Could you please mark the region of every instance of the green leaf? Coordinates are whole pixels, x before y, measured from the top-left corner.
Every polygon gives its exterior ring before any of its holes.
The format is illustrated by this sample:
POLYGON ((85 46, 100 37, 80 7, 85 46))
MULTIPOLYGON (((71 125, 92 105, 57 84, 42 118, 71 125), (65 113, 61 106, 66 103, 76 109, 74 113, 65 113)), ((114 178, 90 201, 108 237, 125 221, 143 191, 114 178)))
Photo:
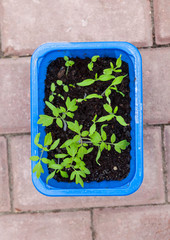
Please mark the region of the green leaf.
POLYGON ((100 135, 96 130, 90 137, 92 142, 97 143, 98 143, 102 140, 100 135))
POLYGON ((117 60, 116 63, 116 67, 119 68, 121 67, 122 63, 121 57, 123 55, 120 55, 120 56, 117 60))
POLYGON ((55 175, 55 171, 52 172, 52 173, 48 175, 46 179, 46 183, 48 184, 48 181, 54 177, 55 175))
POLYGON ((63 81, 61 80, 57 80, 56 82, 60 87, 63 83, 63 81))
POLYGON ((109 121, 114 118, 114 115, 112 114, 108 115, 102 117, 97 120, 97 122, 100 122, 109 121))
POLYGON ((52 163, 53 164, 49 164, 49 168, 57 170, 61 170, 63 168, 60 164, 52 163))
POLYGON ((52 102, 54 98, 54 96, 52 95, 49 96, 49 101, 52 102))
POLYGON ((60 141, 60 139, 58 139, 51 145, 50 150, 54 150, 58 145, 60 141))
POLYGON ((105 144, 107 146, 103 141, 100 145, 100 151, 102 152, 105 147, 105 144))
POLYGON ((111 136, 111 140, 110 138, 111 143, 114 143, 116 140, 116 135, 113 133, 111 136))
POLYGON ((118 106, 117 105, 114 109, 114 114, 116 114, 118 110, 118 106))
POLYGON ((70 147, 67 146, 66 148, 69 155, 73 157, 76 155, 78 146, 76 145, 78 144, 74 143, 70 145, 70 147))
POLYGON ((84 187, 84 183, 81 177, 79 177, 81 176, 77 174, 77 171, 76 174, 76 184, 80 184, 83 188, 84 187))
POLYGON ((64 158, 69 155, 67 154, 55 154, 55 158, 64 158))
POLYGON ((111 94, 111 90, 108 88, 107 90, 106 88, 105 95, 107 97, 111 94))
POLYGON ((33 169, 33 173, 34 173, 36 172, 36 176, 39 180, 39 177, 42 175, 40 174, 45 172, 44 171, 42 167, 40 160, 34 167, 33 169))
POLYGON ((71 118, 75 117, 74 116, 74 114, 70 112, 67 112, 66 115, 71 118))
POLYGON ((96 130, 96 124, 94 124, 96 123, 92 124, 92 127, 91 125, 89 132, 91 136, 96 130))
POLYGON ((73 141, 75 142, 79 142, 80 138, 80 135, 76 135, 75 137, 74 135, 73 141))
POLYGON ((37 145, 39 141, 40 135, 40 133, 39 133, 35 136, 34 140, 34 144, 37 145))
POLYGON ((55 84, 53 82, 51 85, 51 91, 54 92, 55 90, 55 84))
POLYGON ((127 126, 128 125, 125 121, 122 116, 116 116, 116 120, 123 126, 127 126))
POLYGON ((52 161, 51 160, 46 158, 42 158, 41 161, 46 164, 48 164, 52 161))
POLYGON ((39 115, 40 118, 39 119, 37 123, 40 124, 42 124, 42 126, 50 126, 53 122, 53 117, 45 115, 39 115))
POLYGON ((60 94, 58 94, 58 98, 59 96, 63 101, 64 99, 64 97, 60 94))
POLYGON ((76 171, 73 171, 70 176, 70 180, 73 180, 74 179, 76 175, 76 171))
POLYGON ((51 133, 52 132, 48 133, 47 134, 45 137, 44 142, 44 146, 46 146, 51 145, 52 141, 52 137, 51 133))
POLYGON ((80 134, 80 130, 81 130, 79 125, 77 121, 75 120, 74 124, 73 122, 67 121, 68 127, 69 129, 79 134, 80 134))
POLYGON ((108 81, 115 78, 113 75, 107 75, 103 74, 105 75, 100 75, 100 78, 99 76, 98 80, 103 81, 108 81))
POLYGON ((64 56, 64 60, 67 61, 69 60, 68 56, 64 56))
POLYGON ((103 72, 104 75, 111 75, 112 73, 112 69, 110 68, 106 69, 104 69, 103 72))
POLYGON ((74 99, 71 101, 69 97, 67 97, 66 102, 66 106, 69 112, 70 111, 76 111, 78 107, 76 104, 76 99, 74 99))
POLYGON ((115 79, 112 83, 112 85, 117 85, 121 83, 122 81, 127 75, 123 75, 125 76, 120 76, 115 78, 115 79))
POLYGON ((88 149, 86 154, 88 154, 93 151, 94 148, 92 147, 88 149))
POLYGON ((87 149, 85 147, 81 146, 78 151, 78 157, 82 159, 83 159, 84 155, 87 153, 87 149))
POLYGON ((64 148, 71 145, 73 142, 74 144, 74 140, 70 139, 66 140, 60 147, 60 148, 64 148))
POLYGON ((84 167, 83 170, 85 174, 90 174, 90 173, 89 169, 88 169, 84 167))
POLYGON ((103 124, 105 125, 102 125, 101 130, 101 136, 104 142, 107 138, 107 135, 105 131, 102 129, 107 126, 107 124, 103 124))
POLYGON ((39 160, 39 156, 32 156, 31 155, 30 160, 35 161, 39 160))
POLYGON ((111 147, 108 143, 107 148, 107 150, 110 151, 111 149, 111 147))
POLYGON ((110 62, 110 65, 111 69, 114 69, 114 66, 112 62, 110 62))
POLYGON ((63 114, 64 112, 65 114, 66 110, 64 107, 60 106, 60 109, 63 114))
POLYGON ((105 110, 109 113, 112 113, 112 107, 108 104, 104 104, 103 106, 105 110))
POLYGON ((98 161, 101 155, 101 151, 99 147, 98 152, 96 158, 96 162, 99 166, 100 165, 98 161))
POLYGON ((88 69, 91 71, 93 71, 93 62, 90 62, 88 65, 88 69))
POLYGON ((68 178, 69 177, 66 171, 60 171, 61 176, 65 178, 68 178))
POLYGON ((92 57, 91 60, 92 62, 96 62, 97 60, 100 56, 98 55, 96 55, 92 57))
POLYGON ((63 88, 64 91, 67 92, 69 91, 69 89, 67 85, 64 85, 63 88))
POLYGON ((79 83, 76 84, 79 86, 88 86, 94 83, 96 81, 93 79, 87 79, 79 83))
POLYGON ((81 135, 83 136, 81 137, 85 137, 90 133, 88 131, 83 131, 81 135))
POLYGON ((61 128, 63 127, 63 123, 61 119, 59 118, 57 118, 56 121, 57 125, 61 128))
POLYGON ((101 95, 95 94, 91 94, 89 95, 84 99, 88 99, 97 98, 102 99, 103 97, 101 95))
POLYGON ((119 142, 114 144, 115 150, 119 153, 121 153, 121 150, 125 150, 126 148, 126 147, 131 143, 127 142, 127 140, 123 140, 119 142))

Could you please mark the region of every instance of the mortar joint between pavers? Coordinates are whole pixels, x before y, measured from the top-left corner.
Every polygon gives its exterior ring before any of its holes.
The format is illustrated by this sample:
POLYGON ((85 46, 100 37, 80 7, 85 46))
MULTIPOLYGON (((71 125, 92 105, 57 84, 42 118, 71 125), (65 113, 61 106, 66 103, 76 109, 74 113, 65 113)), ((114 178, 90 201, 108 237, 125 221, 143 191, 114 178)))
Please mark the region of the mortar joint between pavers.
POLYGON ((153 0, 150 0, 150 4, 151 16, 152 32, 153 46, 156 46, 155 32, 155 28, 154 15, 154 7, 153 0))
POLYGON ((94 224, 93 219, 94 221, 93 214, 93 209, 90 210, 91 222, 91 230, 92 236, 92 240, 95 240, 96 239, 95 234, 94 224))
POLYGON ((167 164, 165 156, 165 138, 164 134, 165 126, 163 126, 165 125, 161 126, 161 133, 162 149, 162 160, 163 176, 164 184, 165 198, 165 202, 168 203, 168 194, 167 179, 167 164))

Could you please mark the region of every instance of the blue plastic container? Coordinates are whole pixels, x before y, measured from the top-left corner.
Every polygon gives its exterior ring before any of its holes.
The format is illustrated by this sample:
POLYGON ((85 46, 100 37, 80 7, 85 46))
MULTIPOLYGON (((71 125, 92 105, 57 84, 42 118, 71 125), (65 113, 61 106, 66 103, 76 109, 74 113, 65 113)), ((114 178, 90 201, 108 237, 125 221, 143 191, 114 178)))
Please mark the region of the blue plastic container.
MULTIPOLYGON (((143 179, 143 120, 142 97, 142 63, 141 56, 136 47, 129 43, 125 42, 92 42, 90 43, 48 43, 40 46, 34 53, 31 59, 31 155, 40 155, 40 151, 34 143, 34 139, 37 133, 41 133, 40 143, 43 142, 45 134, 44 127, 37 124, 40 114, 43 114, 44 104, 43 100, 44 96, 44 81, 46 77, 46 73, 49 63, 59 57, 64 57, 64 56, 85 58, 86 57, 90 58, 95 55, 100 55, 100 57, 109 57, 118 58, 122 53, 122 60, 128 63, 129 68, 130 86, 131 108, 131 151, 130 172, 128 176, 121 181, 108 181, 85 183, 83 189, 79 184, 71 183, 58 182, 52 178, 47 185, 46 182, 46 178, 48 174, 48 170, 45 164, 43 166, 44 172, 39 179, 37 179, 35 173, 31 175, 33 183, 36 189, 43 194, 49 196, 122 196, 131 194, 139 188, 143 179)), ((32 161, 32 170, 36 163, 32 161)))

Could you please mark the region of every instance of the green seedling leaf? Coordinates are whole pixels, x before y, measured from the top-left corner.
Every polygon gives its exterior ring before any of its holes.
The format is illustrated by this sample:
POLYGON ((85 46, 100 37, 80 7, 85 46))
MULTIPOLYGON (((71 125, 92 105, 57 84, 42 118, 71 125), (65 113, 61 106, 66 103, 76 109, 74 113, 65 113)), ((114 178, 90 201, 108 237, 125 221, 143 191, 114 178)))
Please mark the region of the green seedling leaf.
POLYGON ((82 159, 83 159, 84 155, 87 153, 87 149, 85 147, 81 146, 78 151, 78 157, 82 159))
POLYGON ((49 163, 49 168, 57 170, 61 170, 63 168, 60 164, 52 163, 50 165, 49 163))
POLYGON ((56 81, 57 85, 61 86, 62 84, 63 86, 63 81, 62 80, 58 80, 56 81))
POLYGON ((120 68, 122 64, 121 56, 122 56, 121 54, 120 57, 117 59, 116 64, 116 68, 120 68))
POLYGON ((78 147, 78 146, 75 142, 73 143, 68 147, 68 145, 66 148, 69 155, 73 157, 76 155, 78 147))
POLYGON ((67 122, 68 126, 69 129, 79 134, 80 134, 80 133, 82 126, 79 126, 78 121, 77 123, 76 119, 74 123, 69 121, 67 122))
POLYGON ((52 172, 52 173, 48 175, 46 179, 46 183, 48 184, 48 181, 54 177, 55 175, 55 171, 52 172))
POLYGON ((118 110, 118 106, 117 105, 114 109, 114 114, 116 114, 118 110))
POLYGON ((60 148, 64 148, 71 145, 73 142, 74 144, 74 140, 72 139, 68 139, 70 140, 66 140, 60 147, 60 148))
POLYGON ((65 178, 68 178, 69 177, 66 171, 60 171, 61 176, 65 178))
POLYGON ((88 131, 83 131, 81 135, 83 136, 81 137, 85 137, 90 133, 88 131))
POLYGON ((116 120, 123 126, 127 126, 128 125, 125 121, 122 116, 116 116, 116 120))
POLYGON ((126 147, 131 143, 127 142, 127 140, 123 140, 119 142, 114 144, 115 150, 119 153, 121 153, 121 150, 125 150, 126 148, 126 147))
POLYGON ((74 116, 74 114, 70 112, 67 112, 66 115, 71 118, 75 117, 74 116))
POLYGON ((101 95, 95 94, 91 94, 89 95, 84 99, 88 99, 97 98, 102 99, 103 97, 101 95))
POLYGON ((39 143, 40 133, 39 133, 35 136, 34 143, 36 145, 39 143))
POLYGON ((35 161, 39 160, 39 157, 37 156, 32 156, 31 155, 30 160, 35 161))
POLYGON ((105 131, 104 132, 103 128, 109 125, 105 124, 101 126, 101 136, 104 142, 105 140, 106 142, 107 136, 107 135, 105 131))
POLYGON ((93 147, 92 147, 88 149, 86 154, 88 154, 93 151, 93 147))
POLYGON ((70 176, 70 180, 73 180, 74 179, 76 175, 76 171, 73 171, 70 176))
POLYGON ((69 60, 68 56, 64 56, 64 60, 67 61, 69 60))
POLYGON ((66 67, 72 67, 74 65, 74 61, 69 60, 69 62, 68 60, 65 64, 66 67))
POLYGON ((40 118, 39 119, 37 123, 40 124, 42 124, 42 126, 50 126, 53 122, 53 117, 45 115, 39 115, 40 118))
POLYGON ((63 88, 64 91, 67 92, 69 91, 69 89, 67 85, 64 85, 63 88))
POLYGON ((63 127, 63 123, 61 119, 59 118, 56 119, 56 123, 61 129, 63 127))
POLYGON ((111 106, 108 104, 104 104, 103 106, 105 110, 109 113, 113 113, 111 112, 113 111, 111 106))
POLYGON ((76 172, 76 180, 76 184, 80 184, 83 188, 84 187, 84 183, 82 179, 79 174, 77 174, 79 172, 76 172))
POLYGON ((93 71, 93 62, 90 62, 88 65, 88 69, 91 71, 93 71))
POLYGON ((39 177, 42 175, 40 174, 45 172, 44 171, 42 167, 40 160, 34 167, 33 169, 33 173, 34 173, 36 172, 36 176, 39 180, 39 177))
POLYGON ((105 94, 106 98, 107 96, 108 98, 111 93, 111 91, 108 87, 108 89, 106 89, 105 94))
POLYGON ((98 80, 103 81, 108 81, 115 78, 113 75, 107 75, 103 74, 105 75, 100 75, 100 78, 99 76, 98 80))
POLYGON ((101 151, 99 147, 98 152, 96 158, 96 162, 99 166, 100 165, 98 161, 101 155, 101 151))
POLYGON ((96 121, 99 122, 109 121, 114 118, 115 115, 113 114, 109 114, 111 115, 108 115, 101 117, 96 121))
POLYGON ((121 83, 122 81, 127 75, 123 75, 125 76, 120 76, 115 78, 115 79, 112 83, 112 85, 117 85, 121 83))
POLYGON ((54 92, 55 90, 55 84, 53 82, 51 85, 51 91, 54 92))
POLYGON ((96 130, 96 124, 94 124, 96 123, 92 124, 92 127, 91 125, 89 132, 91 136, 96 130))
POLYGON ((112 62, 110 62, 110 65, 111 69, 114 69, 114 66, 112 62))
POLYGON ((111 75, 113 70, 109 68, 108 69, 104 69, 103 72, 104 75, 111 75))
POLYGON ((74 135, 73 141, 75 142, 79 142, 80 138, 80 135, 76 135, 75 137, 74 135))
POLYGON ((52 102, 54 98, 54 96, 52 95, 49 96, 49 101, 52 102))
POLYGON ((44 146, 46 146, 51 145, 52 141, 52 137, 51 133, 52 132, 48 133, 47 134, 45 137, 44 142, 44 146))
POLYGON ((102 140, 100 135, 96 130, 91 136, 90 134, 91 141, 94 143, 98 143, 102 140))
POLYGON ((58 98, 59 96, 63 101, 64 99, 64 97, 60 94, 58 94, 58 98))
POLYGON ((94 83, 96 81, 93 79, 87 79, 79 83, 76 84, 79 86, 88 86, 94 83))
POLYGON ((51 160, 46 158, 43 158, 41 159, 43 163, 48 164, 52 161, 51 160))
POLYGON ((98 55, 96 55, 92 57, 91 60, 92 62, 96 62, 99 57, 100 59, 100 56, 98 55))
POLYGON ((109 145, 107 145, 107 150, 110 151, 111 150, 111 146, 109 145))
POLYGON ((66 102, 66 106, 68 111, 72 111, 73 112, 77 110, 78 106, 76 104, 76 99, 74 99, 71 101, 69 97, 67 97, 66 102))
POLYGON ((59 108, 57 108, 51 103, 47 101, 45 101, 45 103, 51 110, 54 116, 58 117, 58 116, 61 111, 59 108))
POLYGON ((90 174, 90 173, 89 169, 88 169, 84 167, 82 170, 83 170, 85 174, 90 174))
POLYGON ((55 158, 64 158, 68 156, 68 154, 55 154, 55 158))
POLYGON ((55 150, 53 149, 57 148, 58 145, 60 141, 60 139, 58 139, 51 145, 50 150, 55 150))
POLYGON ((116 141, 116 137, 114 133, 111 135, 111 140, 110 138, 111 143, 114 143, 116 141))

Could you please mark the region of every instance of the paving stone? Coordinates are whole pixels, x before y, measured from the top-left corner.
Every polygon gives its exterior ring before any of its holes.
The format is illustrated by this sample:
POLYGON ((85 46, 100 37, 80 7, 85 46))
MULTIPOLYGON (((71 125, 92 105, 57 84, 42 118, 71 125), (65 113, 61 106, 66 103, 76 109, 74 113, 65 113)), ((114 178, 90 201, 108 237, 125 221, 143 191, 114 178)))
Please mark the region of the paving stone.
POLYGON ((168 0, 155 0, 153 1, 154 5, 154 15, 155 27, 156 43, 159 44, 166 44, 170 43, 170 26, 169 28, 170 22, 170 1, 168 0))
POLYGON ((1 102, 0 111, 1 120, 0 123, 0 133, 7 133, 30 132, 30 99, 29 66, 30 58, 24 58, 16 59, 13 58, 9 59, 0 59, 0 104, 1 102))
POLYGON ((158 49, 149 49, 141 50, 142 57, 143 61, 143 83, 144 113, 144 123, 155 124, 170 123, 170 108, 169 110, 170 102, 169 94, 170 92, 170 86, 169 82, 170 68, 167 66, 170 66, 170 48, 160 48, 158 49))
POLYGON ((167 177, 167 181, 168 195, 168 199, 170 203, 170 126, 165 126, 165 136, 164 134, 165 138, 165 156, 167 167, 167 173, 166 171, 167 177))
POLYGON ((91 1, 75 0, 66 1, 68 0, 56 1, 57 0, 44 1, 37 0, 27 1, 20 0, 16 1, 10 0, 2 0, 2 49, 5 53, 5 55, 15 54, 19 55, 32 54, 33 50, 41 44, 46 42, 79 41, 128 41, 133 43, 138 46, 148 46, 152 45, 152 32, 150 10, 150 4, 148 0, 128 0, 130 1, 123 0, 121 1, 117 0, 113 1, 95 0, 91 1))
POLYGON ((13 203, 15 211, 27 211, 42 210, 78 208, 83 208, 109 206, 135 205, 138 204, 161 203, 165 202, 164 195, 164 189, 162 171, 161 144, 161 134, 159 126, 154 128, 146 128, 144 132, 144 140, 145 152, 144 150, 145 168, 144 181, 141 187, 137 192, 132 195, 124 197, 60 197, 52 198, 41 195, 34 187, 31 181, 31 164, 29 160, 30 154, 30 136, 17 136, 10 139, 13 175, 13 193, 14 201, 13 203))
POLYGON ((7 162, 7 146, 6 139, 4 137, 0 137, 0 211, 4 212, 6 211, 10 211, 10 204, 9 187, 8 167, 7 162))
POLYGON ((168 240, 170 235, 170 206, 154 206, 142 207, 126 208, 108 209, 98 210, 94 210, 94 221, 95 236, 96 234, 95 240, 101 240, 105 239, 110 240, 116 239, 117 240, 153 240, 151 239, 158 240, 168 240))
POLYGON ((80 211, 78 212, 73 212, 51 213, 22 214, 8 215, 4 216, 0 216, 0 225, 1 239, 5 240, 9 240, 14 239, 14 240, 25 239, 37 240, 38 239, 44 240, 51 239, 55 239, 70 240, 68 239, 77 240, 82 240, 87 239, 91 240, 90 219, 90 212, 80 211))

